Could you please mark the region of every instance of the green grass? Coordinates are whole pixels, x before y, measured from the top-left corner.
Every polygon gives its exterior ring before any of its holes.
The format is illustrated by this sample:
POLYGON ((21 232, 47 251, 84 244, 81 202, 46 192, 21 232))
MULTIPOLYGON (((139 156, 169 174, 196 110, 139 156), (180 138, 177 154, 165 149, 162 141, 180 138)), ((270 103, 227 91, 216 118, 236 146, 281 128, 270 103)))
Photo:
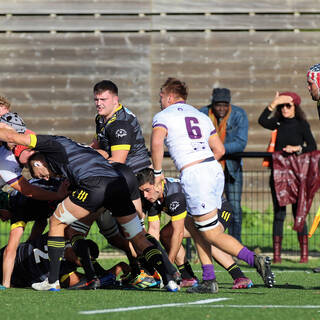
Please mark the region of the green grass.
MULTIPOLYGON (((275 287, 270 289, 264 287, 261 279, 252 268, 248 268, 241 264, 241 268, 254 283, 254 288, 242 290, 231 290, 232 280, 226 271, 217 265, 216 272, 220 290, 218 294, 187 294, 184 288, 181 292, 175 293, 164 292, 157 289, 140 291, 136 290, 119 290, 73 291, 63 290, 59 293, 49 292, 37 292, 30 289, 11 289, 0 291, 1 307, 1 313, 0 318, 13 320, 18 319, 57 319, 61 320, 80 319, 108 319, 112 320, 129 319, 145 320, 150 319, 173 319, 177 320, 196 319, 295 319, 303 320, 319 318, 320 304, 319 298, 320 292, 320 275, 312 273, 310 268, 320 265, 320 259, 312 259, 309 264, 303 265, 287 260, 280 265, 273 266, 277 281, 275 287), (177 302, 183 305, 167 307, 164 306, 150 309, 134 310, 125 310, 129 307, 138 307, 168 304, 176 304, 177 302), (222 301, 187 305, 187 303, 215 298, 224 298, 229 299, 222 301), (89 315, 78 313, 82 311, 99 310, 109 309, 109 313, 89 315), (116 308, 125 308, 122 312, 112 310, 116 308), (306 306, 319 306, 314 308, 306 308, 306 306)), ((105 267, 109 267, 117 261, 108 259, 100 260, 105 267)), ((199 264, 194 264, 194 269, 201 278, 201 268, 199 264)))

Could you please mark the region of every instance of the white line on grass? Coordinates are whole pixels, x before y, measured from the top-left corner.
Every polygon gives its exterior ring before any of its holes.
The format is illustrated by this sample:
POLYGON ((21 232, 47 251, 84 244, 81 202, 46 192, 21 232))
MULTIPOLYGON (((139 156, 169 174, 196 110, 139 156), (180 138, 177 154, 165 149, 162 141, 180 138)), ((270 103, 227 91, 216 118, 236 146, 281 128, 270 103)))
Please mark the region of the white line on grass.
POLYGON ((320 305, 277 305, 211 305, 207 307, 216 308, 228 308, 226 307, 233 308, 284 308, 295 309, 293 308, 302 309, 320 309, 320 305))
POLYGON ((97 314, 107 313, 122 312, 140 310, 168 307, 177 307, 189 305, 202 304, 207 304, 209 303, 222 301, 229 300, 229 298, 218 298, 214 299, 210 299, 194 301, 195 302, 180 303, 164 304, 158 305, 138 306, 128 307, 124 308, 106 309, 99 310, 85 311, 80 311, 79 314, 84 314, 88 315, 97 314))

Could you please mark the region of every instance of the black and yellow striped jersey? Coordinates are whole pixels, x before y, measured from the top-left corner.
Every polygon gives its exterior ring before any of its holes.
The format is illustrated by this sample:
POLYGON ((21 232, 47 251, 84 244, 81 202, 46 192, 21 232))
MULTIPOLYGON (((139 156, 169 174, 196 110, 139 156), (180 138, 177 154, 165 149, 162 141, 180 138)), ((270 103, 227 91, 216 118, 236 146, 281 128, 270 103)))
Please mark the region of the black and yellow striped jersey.
POLYGON ((129 152, 125 164, 129 166, 133 171, 135 173, 145 168, 149 167, 151 163, 148 155, 148 151, 145 145, 145 142, 140 125, 136 117, 129 109, 124 107, 120 104, 116 111, 110 119, 105 122, 104 118, 98 114, 95 119, 96 125, 96 138, 99 143, 99 147, 107 152, 110 157, 113 150, 125 150, 129 152))

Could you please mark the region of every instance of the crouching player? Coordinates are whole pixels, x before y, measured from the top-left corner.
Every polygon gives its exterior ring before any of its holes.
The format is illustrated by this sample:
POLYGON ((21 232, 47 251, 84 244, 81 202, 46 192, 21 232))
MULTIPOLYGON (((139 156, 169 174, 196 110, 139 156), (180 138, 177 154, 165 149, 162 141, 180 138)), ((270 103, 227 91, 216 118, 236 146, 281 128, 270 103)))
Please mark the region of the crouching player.
MULTIPOLYGON (((188 292, 212 293, 211 287, 211 283, 215 278, 213 265, 211 261, 211 256, 206 258, 206 250, 202 250, 209 245, 201 236, 190 217, 186 216, 186 201, 179 180, 171 178, 165 178, 160 188, 155 184, 154 173, 152 169, 143 169, 137 176, 139 184, 139 188, 143 196, 143 200, 147 200, 148 204, 144 201, 144 209, 148 216, 149 228, 148 232, 159 238, 159 232, 161 242, 164 246, 169 254, 169 259, 176 264, 181 273, 182 279, 181 287, 195 287, 188 292), (192 237, 195 242, 203 270, 203 283, 198 287, 198 281, 185 257, 185 251, 181 243, 183 237, 192 237), (171 216, 171 221, 162 228, 160 233, 160 215, 163 210, 171 216)), ((225 253, 212 245, 212 254, 215 260, 225 268, 230 274, 234 280, 233 289, 248 288, 253 285, 251 280, 245 277, 241 270, 234 261, 230 255, 225 253)), ((222 204, 222 208, 218 210, 218 218, 222 225, 225 231, 228 227, 232 218, 232 212, 231 207, 227 201, 223 199, 222 204)))

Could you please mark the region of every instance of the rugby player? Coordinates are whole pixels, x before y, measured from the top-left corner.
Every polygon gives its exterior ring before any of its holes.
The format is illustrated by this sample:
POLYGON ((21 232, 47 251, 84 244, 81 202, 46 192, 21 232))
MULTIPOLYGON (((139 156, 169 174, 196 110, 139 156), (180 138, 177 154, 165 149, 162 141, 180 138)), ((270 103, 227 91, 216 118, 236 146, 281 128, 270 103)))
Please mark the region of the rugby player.
POLYGON ((143 254, 148 262, 158 271, 161 276, 166 289, 170 291, 178 291, 178 287, 174 281, 167 279, 161 252, 145 238, 136 210, 131 200, 127 184, 123 177, 96 151, 90 147, 79 144, 63 136, 57 136, 26 134, 19 134, 7 128, 0 128, 0 141, 23 145, 33 149, 35 153, 29 157, 28 164, 31 173, 34 177, 47 180, 51 177, 60 176, 68 179, 72 193, 58 205, 50 220, 50 227, 48 241, 48 252, 50 260, 49 277, 45 281, 33 284, 34 290, 60 290, 59 277, 60 262, 65 244, 64 233, 66 226, 96 211, 103 206, 110 209, 123 229, 125 237, 131 241, 143 254))
MULTIPOLYGON (((180 173, 180 180, 187 203, 187 210, 192 217, 197 228, 208 243, 237 258, 246 261, 250 266, 254 266, 264 281, 265 286, 272 287, 274 282, 274 276, 271 270, 269 257, 262 257, 249 250, 234 238, 225 233, 218 219, 217 211, 221 206, 221 198, 224 187, 224 175, 221 166, 218 162, 225 152, 224 147, 210 119, 195 108, 186 103, 188 90, 184 82, 174 78, 168 78, 160 89, 160 105, 162 111, 156 114, 153 119, 151 142, 151 151, 155 177, 155 184, 161 185, 163 179, 162 166, 165 143, 177 169, 180 173)), ((213 286, 212 291, 218 291, 218 286, 215 280, 208 285, 213 286)), ((203 283, 199 285, 207 286, 208 284, 203 283)))
MULTIPOLYGON (((152 169, 143 169, 137 176, 140 190, 144 199, 153 205, 146 207, 145 211, 148 215, 149 227, 156 233, 160 233, 160 236, 161 242, 169 252, 169 258, 173 256, 170 253, 174 247, 178 244, 175 228, 182 232, 184 238, 193 238, 200 255, 205 281, 210 280, 210 269, 213 270, 213 266, 211 262, 211 258, 205 260, 202 254, 201 246, 205 246, 204 241, 195 227, 191 218, 187 216, 184 226, 176 225, 176 221, 180 221, 182 216, 185 217, 187 212, 186 207, 186 202, 179 179, 169 178, 165 178, 159 191, 154 182, 154 174, 152 169), (171 221, 162 228, 160 232, 160 216, 162 211, 166 212, 171 217, 171 221)), ((241 270, 233 260, 231 256, 212 246, 212 254, 215 260, 225 268, 230 274, 234 280, 233 289, 249 288, 253 285, 251 280, 245 277, 241 270)), ((189 263, 186 259, 185 251, 180 241, 180 247, 175 249, 173 257, 181 274, 182 280, 181 287, 196 287, 198 283, 196 276, 195 276, 189 263)), ((218 209, 218 218, 222 225, 225 231, 229 226, 232 219, 232 210, 230 204, 223 197, 221 209, 218 209)), ((197 292, 197 288, 192 290, 197 292)), ((201 293, 204 293, 202 289, 201 293)))

